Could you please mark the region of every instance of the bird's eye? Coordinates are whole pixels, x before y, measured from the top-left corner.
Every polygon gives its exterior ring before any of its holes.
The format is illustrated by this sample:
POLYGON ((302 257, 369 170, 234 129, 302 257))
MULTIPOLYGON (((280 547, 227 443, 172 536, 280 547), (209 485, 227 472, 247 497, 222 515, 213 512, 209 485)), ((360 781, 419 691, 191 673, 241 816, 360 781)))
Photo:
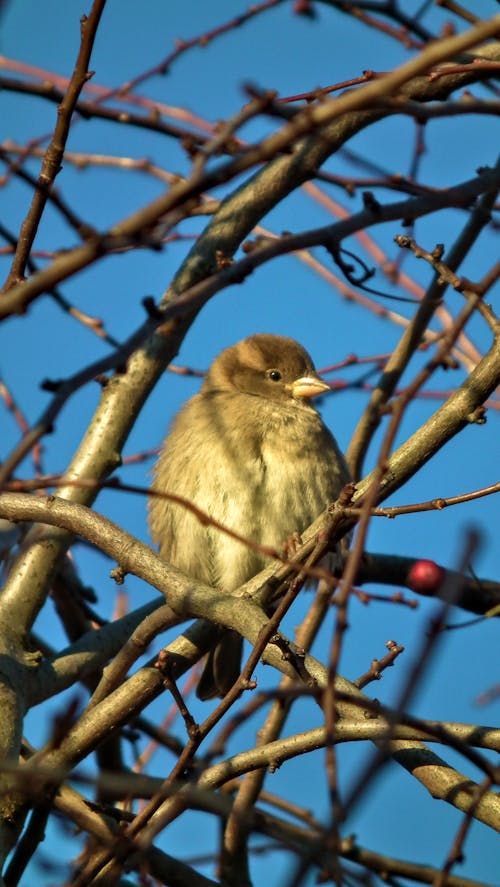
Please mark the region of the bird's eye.
POLYGON ((279 370, 275 369, 271 369, 273 370, 269 370, 267 374, 268 378, 275 382, 277 382, 281 380, 282 376, 279 370))

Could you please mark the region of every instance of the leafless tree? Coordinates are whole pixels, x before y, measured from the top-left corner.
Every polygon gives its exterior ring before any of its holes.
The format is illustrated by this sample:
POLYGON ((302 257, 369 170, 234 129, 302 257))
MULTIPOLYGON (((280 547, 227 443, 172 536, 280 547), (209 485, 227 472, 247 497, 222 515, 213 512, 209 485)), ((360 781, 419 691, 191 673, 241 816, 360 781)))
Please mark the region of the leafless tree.
MULTIPOLYGON (((112 90, 91 77, 95 39, 107 37, 105 0, 96 0, 81 22, 81 43, 70 78, 3 57, 0 81, 4 96, 29 108, 44 106, 52 132, 15 142, 3 121, 4 196, 18 189, 26 202, 11 225, 4 213, 0 228, 5 281, 0 299, 1 336, 15 336, 18 359, 2 366, 3 424, 17 428, 17 441, 2 434, 0 517, 3 586, 0 598, 1 852, 5 885, 21 884, 27 864, 51 860, 51 883, 94 884, 251 885, 259 856, 286 854, 293 862, 286 884, 300 885, 313 876, 339 884, 416 883, 469 887, 483 882, 462 876, 459 867, 474 821, 486 833, 500 830, 500 802, 493 753, 500 748, 499 729, 415 716, 414 704, 452 614, 464 610, 485 622, 499 611, 500 587, 494 576, 479 580, 472 568, 479 534, 463 534, 461 559, 449 570, 422 552, 368 552, 367 535, 375 523, 423 512, 422 520, 464 502, 488 503, 500 487, 497 476, 477 490, 471 466, 498 449, 500 323, 491 301, 500 271, 494 248, 500 165, 484 165, 443 188, 427 183, 422 168, 423 146, 434 131, 455 125, 457 153, 471 128, 491 134, 500 106, 494 78, 500 68, 500 15, 482 18, 472 4, 426 3, 410 14, 404 2, 266 1, 196 32, 147 71, 112 90), (348 303, 355 321, 338 370, 358 416, 347 452, 354 481, 306 533, 292 557, 276 550, 273 565, 229 598, 193 581, 162 561, 147 542, 129 533, 131 513, 144 514, 150 439, 141 429, 159 379, 165 391, 200 369, 172 364, 189 329, 205 324, 203 308, 218 302, 229 287, 259 279, 284 255, 309 267, 318 287, 329 285, 329 313, 348 303), (364 72, 354 43, 350 81, 313 85, 303 70, 301 91, 287 97, 259 83, 258 41, 255 45, 255 75, 234 115, 214 123, 183 107, 164 106, 148 89, 181 63, 188 67, 201 47, 216 53, 226 36, 243 42, 256 22, 270 31, 291 16, 309 42, 327 25, 341 40, 344 26, 398 52, 399 63, 364 72), (351 833, 376 778, 386 779, 388 761, 397 763, 405 787, 416 780, 423 788, 428 819, 454 807, 454 834, 437 865, 428 865, 416 823, 413 855, 369 848, 351 833), (417 633, 411 657, 394 641, 363 652, 360 678, 339 671, 351 639, 347 621, 355 600, 385 607, 389 638, 392 614, 414 605, 416 596, 426 597, 428 631, 417 633), (199 704, 193 697, 198 662, 213 642, 215 623, 236 630, 252 644, 239 680, 219 705, 199 704), (467 434, 472 425, 484 426, 451 496, 385 502, 467 434), (361 140, 386 122, 414 127, 412 167, 403 175, 389 143, 386 167, 368 158, 361 140), (87 214, 84 192, 91 181, 106 194, 116 177, 146 184, 144 196, 120 221, 106 199, 87 214), (173 852, 170 833, 179 820, 197 835, 197 813, 219 825, 206 860, 173 852), (84 330, 86 356, 63 378, 46 378, 47 355, 74 335, 75 325, 84 330), (120 281, 121 261, 138 256, 145 286, 127 306, 102 278, 103 265, 120 281), (78 856, 63 874, 42 838, 54 819, 80 834, 68 845, 78 856), (313 768, 324 775, 328 813, 313 810, 301 785, 313 768), (354 540, 338 576, 316 564, 355 527, 354 540), (45 400, 19 392, 35 327, 39 346, 31 376, 42 385, 45 400), (328 224, 309 225, 285 207, 291 194, 332 217, 328 224), (360 357, 357 324, 364 324, 368 343, 383 318, 385 353, 360 357), (369 686, 394 664, 400 679, 397 701, 384 702, 384 680, 375 699, 369 686), (451 220, 445 246, 424 236, 444 211, 451 220), (270 774, 297 760, 286 792, 274 792, 270 774), (103 582, 111 561, 118 591, 113 614, 108 591, 89 588, 103 582), (351 744, 357 761, 354 778, 346 781, 340 745, 351 744), (154 287, 147 274, 161 264, 165 292, 161 298, 143 297, 154 287), (310 573, 320 579, 316 593, 304 592, 297 632, 297 593, 310 573), (274 232, 264 218, 281 206, 291 230, 274 232), (131 577, 141 579, 142 605, 119 591, 131 577), (118 131, 125 147, 119 156, 108 153, 104 133, 118 131), (47 472, 44 462, 59 439, 60 476, 47 472), (99 319, 84 308, 83 289, 98 293, 99 319), (95 132, 94 149, 78 147, 82 121, 95 132), (136 457, 116 475, 132 430, 136 457), (113 501, 121 520, 114 522, 93 507, 113 501), (139 130, 145 142, 140 153, 127 147, 126 136, 139 130), (61 440, 62 416, 74 403, 71 433, 61 440), (417 282, 416 259, 428 268, 426 287, 417 282), (261 659, 269 666, 257 687, 253 677, 261 659), (154 744, 162 756, 159 770, 149 750, 154 744), (324 627, 315 657, 307 652, 324 627)), ((484 673, 484 695, 492 700, 497 692, 490 673, 484 673)), ((317 323, 315 341, 328 344, 329 336, 317 323)), ((141 35, 152 26, 144 8, 141 35)), ((262 328, 257 310, 249 334, 262 328)))

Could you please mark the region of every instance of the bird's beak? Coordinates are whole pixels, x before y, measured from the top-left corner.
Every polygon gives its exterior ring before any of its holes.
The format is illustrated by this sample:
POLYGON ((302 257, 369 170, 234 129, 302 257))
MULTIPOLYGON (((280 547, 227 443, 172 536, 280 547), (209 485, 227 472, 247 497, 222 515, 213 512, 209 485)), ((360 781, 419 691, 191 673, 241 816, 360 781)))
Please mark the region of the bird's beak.
POLYGON ((290 386, 291 392, 293 397, 302 398, 311 398, 325 393, 330 390, 329 385, 322 381, 318 376, 308 375, 295 380, 290 386))

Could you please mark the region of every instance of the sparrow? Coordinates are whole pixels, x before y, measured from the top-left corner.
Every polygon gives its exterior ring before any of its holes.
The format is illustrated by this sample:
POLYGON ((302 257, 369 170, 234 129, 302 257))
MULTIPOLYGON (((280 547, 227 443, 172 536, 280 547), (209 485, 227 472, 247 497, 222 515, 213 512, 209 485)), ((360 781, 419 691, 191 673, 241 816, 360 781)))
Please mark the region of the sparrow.
MULTIPOLYGON (((162 447, 154 472, 152 490, 183 497, 221 524, 256 543, 278 549, 295 534, 301 534, 338 495, 350 478, 341 450, 310 400, 330 390, 327 384, 321 380, 307 351, 293 339, 271 334, 256 334, 223 350, 211 364, 200 391, 187 401, 175 418, 162 447)), ((149 501, 150 532, 162 558, 196 580, 230 593, 262 570, 271 559, 215 527, 201 522, 188 508, 164 498, 152 497, 149 501)), ((225 695, 238 677, 241 669, 242 639, 236 632, 225 629, 208 655, 196 694, 203 700, 225 695)))

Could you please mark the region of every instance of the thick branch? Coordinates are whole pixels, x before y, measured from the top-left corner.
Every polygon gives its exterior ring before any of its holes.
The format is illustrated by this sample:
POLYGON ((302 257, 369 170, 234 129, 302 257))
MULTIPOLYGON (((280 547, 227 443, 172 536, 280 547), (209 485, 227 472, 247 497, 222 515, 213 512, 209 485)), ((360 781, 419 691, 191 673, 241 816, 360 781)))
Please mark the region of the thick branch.
MULTIPOLYGON (((42 500, 22 494, 3 494, 0 498, 0 513, 11 519, 15 513, 31 520, 44 516, 44 520, 65 525, 74 531, 78 523, 79 532, 112 556, 118 558, 123 568, 147 579, 167 596, 171 605, 180 612, 198 615, 235 629, 255 644, 267 620, 266 613, 248 598, 240 598, 236 607, 231 595, 225 596, 191 580, 172 568, 168 568, 150 549, 110 522, 81 506, 56 499, 42 500)), ((81 718, 55 752, 49 754, 49 762, 70 767, 87 755, 110 731, 125 723, 162 689, 162 677, 156 669, 144 669, 81 718)), ((496 801, 491 794, 485 795, 477 805, 471 782, 446 764, 417 740, 392 739, 390 749, 395 758, 432 792, 462 810, 473 809, 477 818, 495 828, 500 828, 500 800, 496 801)), ((294 669, 283 658, 280 648, 270 643, 263 658, 284 673, 294 676, 294 669)), ((323 666, 311 656, 305 658, 305 668, 321 686, 326 686, 327 674, 323 666)), ((351 684, 338 675, 336 683, 339 690, 363 699, 362 694, 351 684)), ((358 707, 339 701, 339 710, 344 717, 360 718, 358 707)), ((154 816, 150 828, 156 828, 158 818, 154 816)), ((156 816, 163 817, 164 810, 156 816)))

